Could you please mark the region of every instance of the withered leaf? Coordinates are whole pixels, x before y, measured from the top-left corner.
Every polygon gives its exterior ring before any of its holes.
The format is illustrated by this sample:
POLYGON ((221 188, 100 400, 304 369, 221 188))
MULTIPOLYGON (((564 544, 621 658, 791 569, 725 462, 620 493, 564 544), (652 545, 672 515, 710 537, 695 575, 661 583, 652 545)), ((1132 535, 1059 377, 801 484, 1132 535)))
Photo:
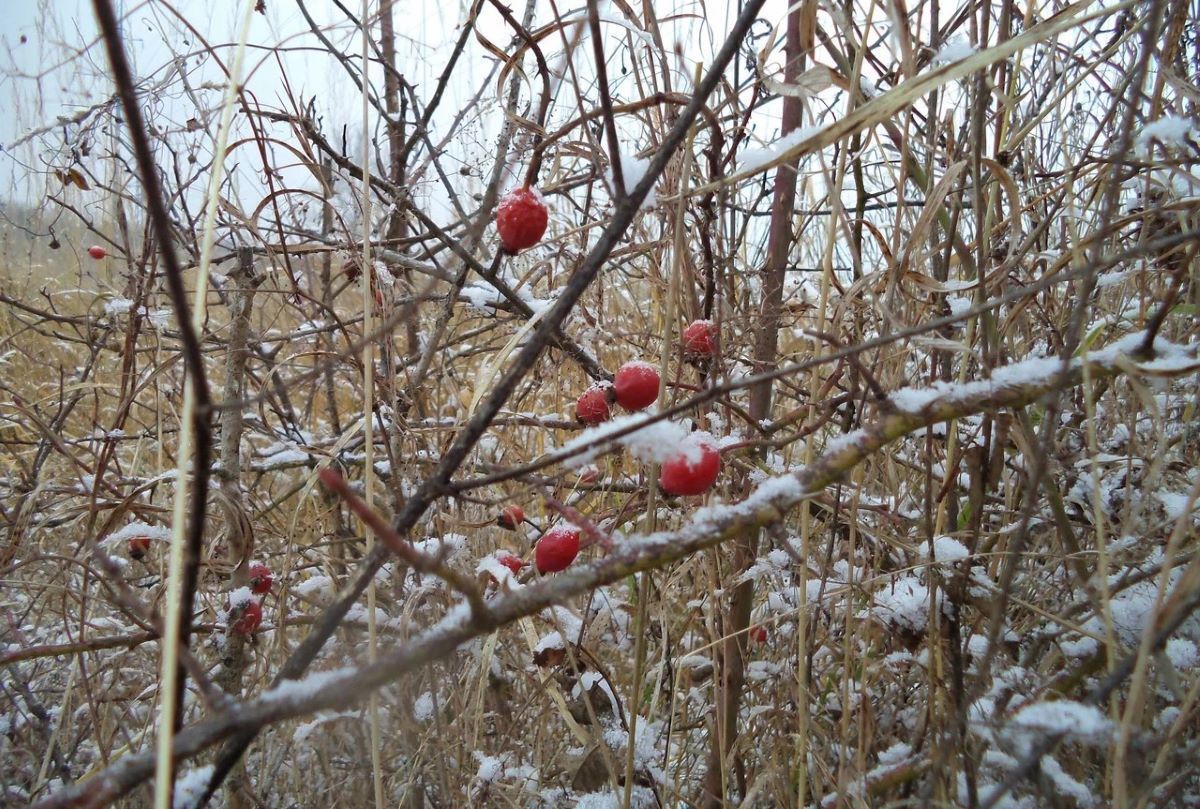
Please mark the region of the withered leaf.
POLYGON ((64 185, 74 185, 83 190, 89 190, 90 186, 85 177, 76 168, 71 168, 64 170, 56 170, 56 175, 64 185))

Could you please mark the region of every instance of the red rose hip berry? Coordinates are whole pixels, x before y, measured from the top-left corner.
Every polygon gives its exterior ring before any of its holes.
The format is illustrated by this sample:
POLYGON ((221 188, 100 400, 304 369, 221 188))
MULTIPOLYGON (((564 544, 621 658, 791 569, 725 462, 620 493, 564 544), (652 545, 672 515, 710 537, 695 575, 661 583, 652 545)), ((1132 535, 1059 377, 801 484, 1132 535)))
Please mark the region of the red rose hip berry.
POLYGON ((99 260, 103 259, 107 256, 107 252, 105 248, 99 245, 92 245, 87 250, 88 255, 95 260, 99 260))
POLYGON ((608 385, 594 385, 578 397, 576 404, 576 419, 583 424, 592 425, 607 421, 611 416, 609 405, 612 388, 608 385))
POLYGON ((524 521, 525 517, 523 509, 516 504, 505 507, 497 518, 497 524, 501 527, 510 530, 516 530, 524 521))
POLYGON ((580 531, 572 527, 564 526, 557 526, 546 533, 538 542, 535 549, 535 564, 540 573, 558 572, 567 568, 578 555, 580 543, 580 531))
POLYGON ((252 599, 243 604, 240 617, 233 623, 231 628, 234 633, 246 637, 255 634, 261 625, 263 613, 261 603, 252 599))
POLYGON ((752 644, 759 645, 766 644, 768 637, 768 633, 766 629, 763 625, 759 624, 751 627, 748 632, 749 638, 752 644))
POLYGON ((703 494, 711 488, 719 475, 721 464, 719 452, 710 435, 702 432, 693 432, 680 444, 680 452, 661 465, 659 484, 663 491, 669 494, 683 496, 703 494))
POLYGON ((149 551, 151 544, 151 539, 146 536, 135 536, 128 540, 128 555, 135 560, 141 560, 149 551))
POLYGON ((518 574, 528 564, 519 557, 514 554, 504 551, 496 554, 496 558, 499 563, 510 570, 514 575, 518 574))
POLYGON ((634 411, 643 409, 657 400, 661 381, 657 370, 650 364, 639 361, 633 361, 623 364, 616 374, 613 385, 617 403, 627 410, 634 411))
POLYGON ((535 188, 523 187, 509 192, 500 202, 497 208, 496 225, 501 242, 506 251, 513 254, 537 244, 545 233, 548 221, 548 210, 540 194, 535 188))
POLYGON ((255 562, 250 565, 249 570, 251 591, 255 594, 261 595, 269 592, 273 584, 273 574, 269 567, 262 563, 255 562))
POLYGON ((716 325, 708 320, 696 320, 684 329, 682 336, 685 355, 695 358, 710 358, 715 355, 718 332, 716 325))

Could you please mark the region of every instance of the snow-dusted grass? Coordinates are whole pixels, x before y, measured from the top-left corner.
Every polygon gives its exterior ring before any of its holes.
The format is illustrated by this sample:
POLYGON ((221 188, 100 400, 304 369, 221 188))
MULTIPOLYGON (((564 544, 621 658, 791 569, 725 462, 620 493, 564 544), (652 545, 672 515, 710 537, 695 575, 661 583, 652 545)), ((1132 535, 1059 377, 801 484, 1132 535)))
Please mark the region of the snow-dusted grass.
MULTIPOLYGON (((712 199, 682 192, 767 166, 847 113, 841 82, 805 99, 801 128, 778 138, 778 99, 759 99, 739 130, 752 89, 716 93, 698 124, 690 178, 673 162, 562 331, 606 369, 665 353, 665 408, 719 383, 733 391, 657 422, 654 408, 584 429, 565 416, 591 380, 562 347, 546 351, 452 480, 477 481, 541 459, 536 471, 442 496, 405 539, 478 583, 486 605, 524 616, 506 626, 472 630, 469 608, 441 579, 391 562, 375 576, 380 656, 399 671, 410 651, 450 637, 443 654, 400 677, 376 672, 386 800, 404 806, 421 791, 428 806, 621 807, 643 807, 695 805, 717 741, 730 739, 720 712, 733 644, 746 656, 736 728, 718 773, 731 806, 968 805, 972 798, 1012 807, 1108 805, 1150 783, 1196 804, 1200 617, 1186 619, 1161 650, 1136 658, 1142 641, 1196 586, 1194 535, 1200 521, 1194 257, 1138 249, 1198 226, 1188 192, 1197 129, 1174 98, 1141 111, 1131 135, 1137 161, 1096 160, 1117 142, 1113 131, 1089 146, 1088 116, 1100 118, 1122 76, 1087 62, 1091 38, 1080 37, 1083 60, 1060 59, 1051 83, 1044 49, 1013 57, 1016 87, 988 84, 987 119, 1007 110, 1006 136, 1032 126, 1011 153, 969 140, 974 80, 943 87, 937 114, 898 115, 801 162, 777 356, 758 358, 774 170, 725 186, 712 199), (673 558, 652 573, 612 566, 602 587, 567 594, 571 571, 548 578, 500 563, 509 553, 528 562, 540 530, 561 520, 563 504, 593 523, 624 559, 673 558), (1015 408, 994 403, 1055 381, 1081 284, 1063 281, 938 331, 903 337, 903 331, 1095 262, 1098 276, 1057 411, 1039 394, 1015 408), (723 473, 703 501, 654 493, 652 467, 710 440, 722 448, 723 473), (679 329, 704 316, 720 324, 722 354, 706 367, 680 350, 679 329), (782 366, 766 419, 753 419, 747 377, 782 366), (979 157, 982 174, 953 185, 932 210, 923 205, 950 164, 979 157), (1135 702, 1125 681, 1099 701, 1095 690, 1124 661, 1138 659, 1145 687, 1135 702), (1150 358, 1134 355, 1177 276, 1182 285, 1150 358), (1105 218, 1099 207, 1112 164, 1138 171, 1105 218), (845 359, 797 367, 815 354, 887 336, 896 338, 845 359), (521 505, 531 522, 506 530, 495 519, 506 504, 521 505), (1138 211, 1144 187, 1168 189, 1162 210, 1138 211), (746 625, 728 607, 741 587, 753 587, 746 625), (1029 104, 1083 80, 1043 117, 1029 104), (1001 798, 998 787, 1026 764, 1032 773, 1001 798), (679 262, 683 284, 669 303, 668 269, 679 262), (1063 744, 1035 762, 1023 760, 1048 738, 1063 744), (711 125, 725 127, 713 171, 711 125), (516 609, 556 587, 556 603, 516 609), (711 312, 703 304, 708 270, 716 281, 711 312), (1042 484, 1030 481, 1039 458, 1048 461, 1042 484)), ((155 738, 157 647, 147 622, 160 611, 181 384, 176 320, 155 284, 142 300, 136 255, 95 289, 78 280, 46 292, 17 276, 28 260, 12 253, 0 290, 53 317, 16 309, 0 318, 0 497, 4 552, 0 804, 73 789, 60 777, 124 766, 155 738), (144 559, 130 558, 128 541, 150 538, 144 559)), ((236 237, 257 245, 267 278, 256 310, 248 386, 240 511, 215 481, 204 536, 192 651, 201 671, 217 672, 230 652, 225 611, 261 597, 266 627, 249 645, 237 704, 214 705, 194 687, 182 705, 187 726, 251 712, 299 715, 264 728, 246 757, 249 782, 264 805, 372 805, 366 707, 367 601, 360 598, 305 675, 271 686, 276 674, 351 579, 363 552, 360 524, 314 481, 314 466, 330 464, 360 487, 364 459, 358 289, 351 250, 330 256, 336 298, 322 300, 322 249, 281 256, 263 221, 236 237), (240 526, 277 577, 273 591, 259 597, 232 583, 231 537, 240 526)), ((485 392, 532 331, 497 285, 470 271, 421 385, 406 387, 445 307, 450 286, 378 265, 379 321, 392 317, 394 331, 379 343, 375 508, 390 518, 417 492, 485 392)), ((543 243, 497 267, 515 297, 543 318, 614 211, 593 151, 605 136, 577 128, 547 150, 538 182, 554 215, 543 243)), ((660 19, 664 46, 623 13, 604 22, 631 41, 608 39, 615 103, 634 103, 633 86, 660 94, 620 120, 625 186, 637 184, 679 105, 657 71, 674 66, 678 21, 660 19)), ((472 212, 496 125, 488 95, 453 133, 431 122, 446 177, 472 212)), ((880 5, 858 85, 876 96, 906 79, 901 33, 880 5)), ((961 33, 937 42, 912 26, 915 75, 977 54, 961 33)), ((596 107, 556 65, 553 36, 541 39, 559 94, 544 132, 596 107)), ((395 250, 454 275, 461 257, 412 221, 395 250)), ((213 385, 223 382, 229 301, 214 294, 202 345, 213 385)), ((437 174, 412 177, 410 201, 453 219, 437 174)), ((520 184, 533 134, 522 117, 501 190, 520 184)), ((188 760, 175 785, 180 806, 202 787, 209 759, 188 760)), ((528 53, 518 118, 541 90, 528 53)), ((606 569, 605 543, 595 542, 574 566, 606 569)), ((495 238, 486 222, 473 256, 490 262, 495 238)), ((337 215, 355 222, 355 202, 335 195, 337 215)), ((239 183, 229 209, 261 200, 239 183)), ((470 226, 454 222, 448 237, 465 246, 470 226)), ((587 59, 575 63, 582 88, 592 87, 587 59)), ((821 30, 844 37, 823 5, 821 30)), ((671 74, 676 95, 692 79, 671 74)))

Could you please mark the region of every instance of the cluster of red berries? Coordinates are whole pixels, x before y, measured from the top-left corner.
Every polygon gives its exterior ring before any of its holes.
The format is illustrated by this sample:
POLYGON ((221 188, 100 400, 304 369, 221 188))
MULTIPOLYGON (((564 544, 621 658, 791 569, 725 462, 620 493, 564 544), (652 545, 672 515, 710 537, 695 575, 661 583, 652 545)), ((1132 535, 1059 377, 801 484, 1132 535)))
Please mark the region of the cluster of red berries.
POLYGON ((273 582, 273 573, 267 565, 259 562, 254 562, 249 566, 250 582, 251 592, 257 595, 262 595, 270 592, 273 582))
MULTIPOLYGON (((642 410, 657 399, 661 380, 654 367, 644 362, 627 362, 618 371, 613 382, 594 385, 578 397, 576 404, 576 419, 589 426, 611 419, 610 404, 614 402, 631 411, 642 410)), ((706 434, 699 433, 688 436, 677 455, 662 463, 659 486, 666 492, 675 495, 695 495, 704 493, 714 484, 720 470, 720 457, 717 448, 706 434)), ((691 357, 711 357, 715 349, 715 330, 709 321, 696 321, 684 331, 685 347, 691 357)))
MULTIPOLYGON (((610 406, 614 403, 629 411, 640 411, 657 400, 661 379, 655 367, 642 361, 632 361, 625 364, 618 370, 612 383, 600 382, 584 391, 578 398, 576 404, 576 418, 582 423, 590 425, 598 424, 611 418, 610 406)), ((707 320, 696 320, 681 333, 685 356, 693 360, 709 360, 716 354, 718 332, 715 324, 707 320)))
MULTIPOLYGON (((518 530, 526 520, 523 508, 515 504, 511 504, 504 507, 496 519, 496 523, 502 528, 509 530, 518 530)), ((510 570, 515 575, 519 574, 522 569, 529 565, 518 556, 506 550, 502 550, 496 554, 496 558, 499 563, 510 570)))
POLYGON ((657 400, 661 383, 660 377, 653 365, 639 361, 632 361, 624 364, 617 372, 612 383, 602 382, 590 387, 579 396, 576 403, 576 419, 584 424, 593 425, 609 420, 612 416, 610 407, 613 402, 630 411, 642 410, 657 400))
MULTIPOLYGON (((535 547, 535 565, 539 573, 559 572, 569 566, 578 555, 580 548, 580 531, 572 526, 561 525, 547 531, 538 541, 535 547)), ((515 530, 525 521, 524 510, 518 505, 513 504, 505 507, 497 518, 497 524, 504 529, 515 530)), ((496 556, 498 562, 516 574, 529 564, 509 551, 500 551, 496 556)))
MULTIPOLYGON (((614 402, 630 412, 644 409, 657 400, 661 385, 659 372, 649 363, 634 361, 625 364, 618 370, 612 382, 601 382, 585 390, 576 400, 576 419, 583 424, 594 425, 609 420, 614 402)), ((720 455, 708 434, 693 434, 684 441, 678 454, 662 464, 659 483, 664 492, 675 495, 695 495, 705 493, 715 482, 720 470, 720 455)), ((545 233, 549 213, 537 189, 522 187, 509 192, 497 206, 496 227, 504 251, 512 255, 537 244, 545 233)), ((560 525, 546 532, 536 544, 535 565, 540 574, 561 571, 574 561, 580 550, 580 531, 572 526, 560 525)), ((717 352, 717 328, 710 320, 696 320, 682 332, 685 357, 693 361, 711 359, 717 352)), ((514 531, 524 520, 524 512, 519 506, 509 505, 496 520, 501 527, 514 531)), ((512 554, 502 551, 497 560, 515 573, 527 564, 512 554)))

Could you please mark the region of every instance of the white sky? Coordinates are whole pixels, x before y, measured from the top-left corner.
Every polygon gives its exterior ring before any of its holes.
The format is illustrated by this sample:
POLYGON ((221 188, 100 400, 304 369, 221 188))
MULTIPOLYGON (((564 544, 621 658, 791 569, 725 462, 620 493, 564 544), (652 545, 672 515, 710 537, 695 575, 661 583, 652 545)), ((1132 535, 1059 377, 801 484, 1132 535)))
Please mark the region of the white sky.
MULTIPOLYGON (((13 148, 27 134, 103 101, 112 91, 103 44, 98 41, 90 0, 0 0, 8 13, 0 40, 0 97, 8 114, 0 116, 0 199, 38 199, 45 191, 46 143, 62 142, 60 137, 36 138, 13 148)), ((267 15, 253 14, 248 62, 253 72, 247 83, 265 108, 287 107, 282 80, 272 47, 282 46, 281 57, 292 92, 307 99, 315 95, 327 124, 348 124, 353 133, 361 129, 360 97, 346 73, 336 66, 310 31, 294 0, 267 0, 267 15)), ((467 12, 466 4, 402 0, 396 4, 400 69, 418 88, 418 97, 428 98, 467 12)), ((196 53, 197 41, 161 3, 142 0, 114 0, 125 22, 126 44, 139 79, 155 73, 161 76, 176 54, 196 53)), ((714 1, 701 8, 691 0, 656 4, 656 12, 663 20, 678 14, 677 23, 663 23, 665 39, 681 38, 688 55, 709 56, 736 12, 736 5, 714 1), (698 16, 706 12, 718 31, 709 30, 698 16)), ((240 3, 235 0, 175 0, 170 7, 176 9, 214 46, 233 42, 240 3)), ((493 62, 473 37, 441 106, 445 124, 479 86, 493 62)), ((321 27, 338 24, 326 31, 335 43, 356 55, 362 44, 331 0, 307 0, 309 11, 321 27)), ((161 99, 153 112, 178 125, 195 113, 187 98, 174 93, 161 99)), ((480 27, 501 48, 507 47, 512 34, 489 5, 480 27)), ((188 73, 192 85, 220 79, 216 70, 206 63, 188 73)), ((539 0, 537 24, 551 20, 550 3, 539 0)), ((554 38, 544 46, 550 61, 561 47, 561 40, 554 38)), ((777 12, 770 19, 781 19, 785 6, 781 0, 768 3, 777 12)), ((557 4, 562 14, 583 5, 562 1, 557 4)), ((345 0, 346 7, 359 14, 362 0, 345 0)), ((632 99, 639 94, 632 86, 615 91, 632 99)), ((495 92, 486 93, 481 103, 495 105, 495 92)), ((229 62, 231 48, 222 48, 221 57, 229 62)), ((514 2, 514 14, 520 15, 524 3, 514 2)), ((444 134, 435 121, 434 140, 444 134)), ((620 75, 610 75, 610 82, 619 83, 620 75)), ((603 12, 616 17, 615 7, 603 12)), ((616 36, 621 30, 606 25, 616 36)), ((205 98, 218 101, 219 93, 205 98)))
MULTIPOLYGON (((0 43, 0 91, 9 115, 0 116, 0 143, 7 148, 29 131, 53 123, 59 115, 71 115, 107 97, 112 91, 104 48, 98 41, 90 0, 4 0, 9 14, 0 43)), ((326 113, 336 120, 357 121, 358 96, 345 72, 331 70, 329 57, 304 47, 319 46, 293 1, 267 0, 267 15, 254 14, 249 41, 258 47, 248 53, 248 64, 254 72, 248 83, 265 107, 278 107, 282 97, 261 97, 281 86, 278 67, 265 47, 282 45, 296 48, 283 56, 292 90, 307 97, 317 94, 326 113)), ((127 49, 134 63, 135 74, 141 78, 170 64, 174 54, 193 53, 198 43, 162 4, 117 0, 126 23, 127 49)), ((419 4, 422 9, 440 9, 434 13, 413 13, 414 3, 401 3, 396 26, 409 43, 401 43, 402 69, 411 81, 430 87, 439 67, 437 58, 420 58, 426 51, 431 57, 453 35, 459 16, 455 8, 432 2, 419 4)), ((240 2, 233 0, 177 0, 172 5, 214 46, 234 41, 240 2)), ((0 196, 23 196, 28 190, 21 187, 23 171, 13 168, 12 159, 25 162, 38 157, 31 148, 18 149, 15 155, 3 154, 0 172, 0 196)), ((324 27, 341 16, 329 0, 309 0, 308 6, 315 20, 324 27)), ((329 31, 333 41, 358 53, 358 42, 347 42, 348 26, 329 31)), ((184 120, 191 114, 184 104, 164 111, 168 117, 184 120)), ((215 71, 206 70, 192 79, 193 83, 217 78, 215 71)), ((453 107, 457 88, 451 87, 445 105, 453 107)), ((349 0, 348 7, 357 12, 358 0, 349 0)), ((223 48, 221 56, 228 62, 231 51, 223 48)), ((476 65, 464 64, 466 76, 476 65)))

